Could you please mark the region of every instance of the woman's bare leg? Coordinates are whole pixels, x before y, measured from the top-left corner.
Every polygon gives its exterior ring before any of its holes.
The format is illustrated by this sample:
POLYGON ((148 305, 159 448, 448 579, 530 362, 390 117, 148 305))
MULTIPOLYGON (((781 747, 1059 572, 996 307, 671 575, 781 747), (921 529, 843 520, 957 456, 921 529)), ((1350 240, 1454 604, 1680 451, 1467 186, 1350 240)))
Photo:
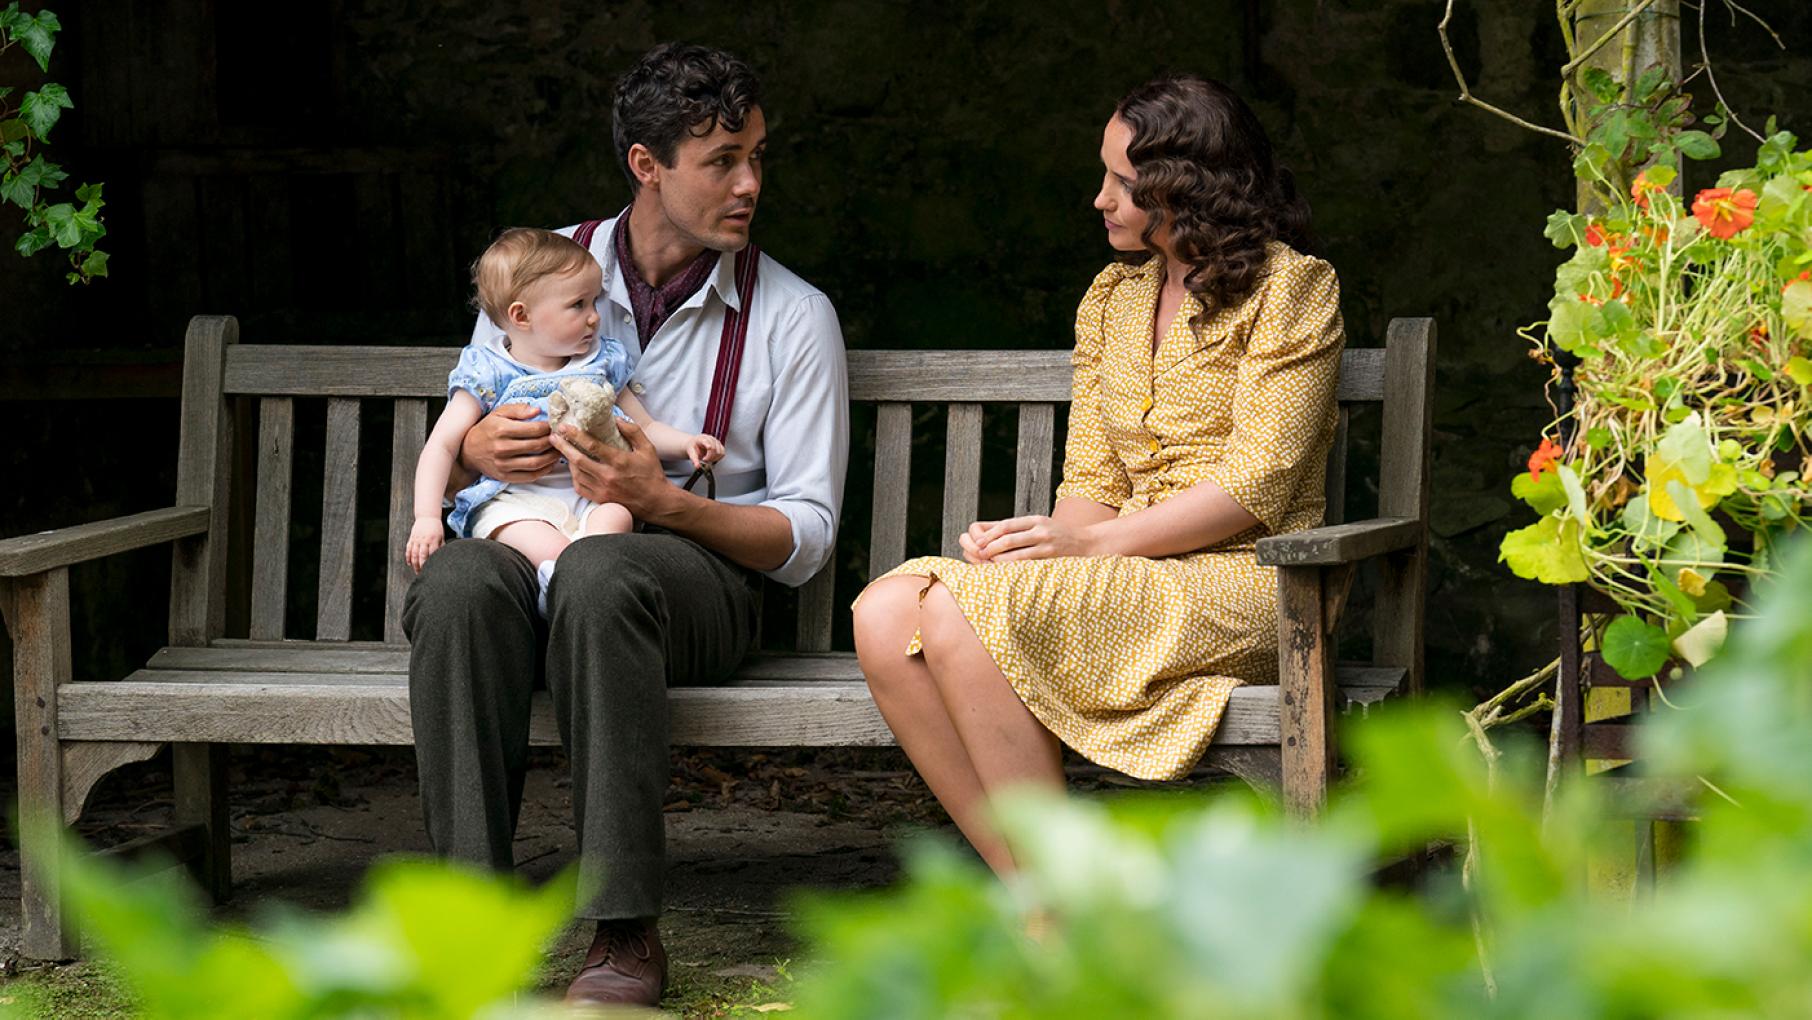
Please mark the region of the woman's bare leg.
POLYGON ((859 663, 881 714, 924 781, 984 860, 999 874, 1012 868, 1011 858, 986 819, 984 789, 923 656, 903 654, 920 622, 918 595, 928 580, 922 576, 900 575, 873 584, 861 595, 854 612, 854 631, 859 663))
MULTIPOLYGON (((1030 712, 993 660, 946 586, 934 583, 921 602, 919 618, 923 658, 940 693, 943 705, 983 789, 991 796, 1012 788, 1031 788, 1062 792, 1061 742, 1030 712)), ((984 816, 985 842, 1002 848, 996 854, 1012 861, 993 826, 984 816)), ((983 844, 972 835, 971 840, 980 849, 983 844)), ((984 853, 992 866, 996 857, 984 853)))

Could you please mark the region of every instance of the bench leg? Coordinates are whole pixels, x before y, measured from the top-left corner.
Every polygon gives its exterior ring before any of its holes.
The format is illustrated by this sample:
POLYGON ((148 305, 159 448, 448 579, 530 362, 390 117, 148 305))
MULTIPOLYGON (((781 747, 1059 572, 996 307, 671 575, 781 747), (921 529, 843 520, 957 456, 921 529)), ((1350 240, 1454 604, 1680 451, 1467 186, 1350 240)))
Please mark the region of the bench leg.
POLYGON ((1280 567, 1277 571, 1279 607, 1280 734, 1284 804, 1294 814, 1307 815, 1317 812, 1324 803, 1336 761, 1333 720, 1334 650, 1329 621, 1327 598, 1344 596, 1344 586, 1331 581, 1322 567, 1280 567))
POLYGON ((78 941, 64 912, 60 894, 63 778, 57 715, 56 688, 71 678, 68 571, 61 568, 7 582, 0 600, 13 641, 18 787, 18 839, 20 852, 22 952, 31 958, 56 960, 74 958, 78 941))
POLYGON ((227 803, 227 747, 220 744, 172 743, 171 748, 175 795, 172 828, 199 825, 203 834, 200 853, 188 863, 193 876, 202 889, 216 902, 224 902, 231 893, 230 844, 227 803))

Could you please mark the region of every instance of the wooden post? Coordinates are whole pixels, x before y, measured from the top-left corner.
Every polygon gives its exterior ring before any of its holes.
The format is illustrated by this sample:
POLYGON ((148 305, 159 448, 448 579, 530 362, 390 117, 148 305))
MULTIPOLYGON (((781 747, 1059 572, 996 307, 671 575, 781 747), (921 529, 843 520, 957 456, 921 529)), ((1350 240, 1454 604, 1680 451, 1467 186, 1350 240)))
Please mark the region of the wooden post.
POLYGON ((57 714, 57 688, 71 679, 68 568, 59 568, 11 581, 4 605, 13 642, 18 784, 22 923, 22 950, 30 958, 57 960, 74 957, 77 947, 73 929, 64 915, 60 896, 62 799, 63 781, 57 714))
MULTIPOLYGON (((173 555, 169 642, 174 646, 204 646, 224 633, 233 421, 224 393, 224 370, 227 347, 237 342, 238 324, 233 317, 199 315, 191 320, 186 339, 176 501, 179 506, 209 506, 212 514, 208 531, 176 542, 173 555)), ((226 897, 229 883, 230 837, 226 822, 225 748, 204 744, 172 744, 176 824, 202 823, 206 833, 203 851, 190 866, 200 885, 218 899, 226 897)))
MULTIPOLYGON (((1429 508, 1429 454, 1432 432, 1432 395, 1436 338, 1434 319, 1393 319, 1388 327, 1384 391, 1378 516, 1428 521, 1429 508)), ((1378 585, 1373 617, 1374 663, 1407 669, 1404 693, 1413 697, 1422 691, 1424 666, 1423 629, 1428 542, 1426 525, 1415 547, 1379 558, 1378 585)))
MULTIPOLYGON (((1672 79, 1680 81, 1682 66, 1680 39, 1680 0, 1655 0, 1652 4, 1584 62, 1581 67, 1604 70, 1628 90, 1647 68, 1659 65, 1667 68, 1672 79)), ((1574 40, 1579 52, 1601 39, 1627 16, 1641 0, 1579 0, 1574 16, 1574 40)), ((1596 211, 1596 202, 1588 185, 1581 181, 1577 187, 1577 206, 1581 212, 1596 211)), ((1583 102, 1583 98, 1575 95, 1575 102, 1583 102)), ((1678 194, 1677 180, 1672 189, 1678 194)))
POLYGON ((1333 721, 1334 646, 1325 623, 1323 568, 1318 566, 1292 567, 1277 567, 1279 632, 1280 732, 1283 792, 1287 809, 1298 815, 1313 815, 1324 804, 1336 760, 1333 721))

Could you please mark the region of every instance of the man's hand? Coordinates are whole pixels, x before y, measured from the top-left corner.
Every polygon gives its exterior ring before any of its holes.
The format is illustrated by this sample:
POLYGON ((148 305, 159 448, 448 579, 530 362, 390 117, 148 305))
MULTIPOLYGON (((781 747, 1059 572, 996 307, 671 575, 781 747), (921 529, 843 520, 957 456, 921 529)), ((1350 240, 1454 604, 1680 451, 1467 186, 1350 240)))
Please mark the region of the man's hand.
POLYGON ((514 483, 530 482, 542 476, 557 463, 560 454, 549 442, 549 427, 544 420, 531 420, 540 412, 529 404, 506 404, 498 407, 467 431, 461 445, 460 464, 491 478, 514 483))
POLYGON ((619 432, 630 447, 627 451, 614 449, 569 424, 564 424, 549 437, 555 450, 566 458, 572 473, 575 491, 595 503, 620 502, 640 521, 658 523, 682 493, 668 481, 654 448, 639 426, 630 421, 618 419, 619 432))

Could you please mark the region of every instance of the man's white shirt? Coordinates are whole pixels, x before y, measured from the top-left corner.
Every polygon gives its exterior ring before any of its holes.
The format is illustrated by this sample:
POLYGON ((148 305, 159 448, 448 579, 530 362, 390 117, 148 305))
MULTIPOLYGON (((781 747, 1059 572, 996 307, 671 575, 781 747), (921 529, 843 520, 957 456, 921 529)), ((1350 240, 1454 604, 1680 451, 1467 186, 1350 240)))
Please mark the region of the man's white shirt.
MULTIPOLYGON (((834 308, 827 296, 763 253, 748 328, 723 458, 714 468, 718 499, 727 503, 769 506, 788 517, 794 548, 785 563, 765 574, 793 587, 810 579, 829 559, 834 546, 848 456, 848 391, 843 340, 834 308)), ((707 281, 663 322, 644 351, 613 242, 614 219, 598 226, 589 248, 604 270, 607 285, 597 303, 601 334, 618 339, 629 353, 631 387, 655 418, 684 432, 701 432, 715 372, 725 307, 741 307, 734 280, 735 254, 723 252, 707 281)), ((473 333, 473 342, 494 342, 503 332, 481 312, 473 333)), ((662 464, 673 484, 683 484, 693 469, 684 458, 662 464)), ((570 238, 577 226, 556 231, 570 238)))

